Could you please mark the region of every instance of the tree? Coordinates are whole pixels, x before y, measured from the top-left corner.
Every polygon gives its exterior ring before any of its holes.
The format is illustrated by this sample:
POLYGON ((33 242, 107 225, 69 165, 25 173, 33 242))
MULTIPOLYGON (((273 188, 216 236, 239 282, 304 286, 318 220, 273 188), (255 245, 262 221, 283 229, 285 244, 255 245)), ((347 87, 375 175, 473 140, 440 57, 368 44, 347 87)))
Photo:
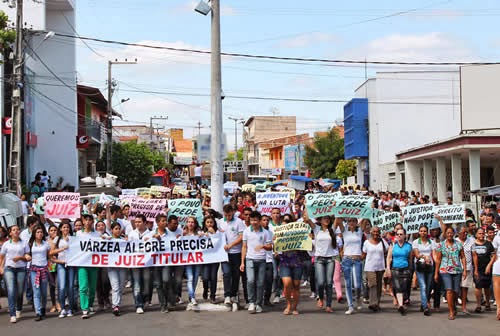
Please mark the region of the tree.
POLYGON ((337 164, 335 172, 337 177, 344 180, 345 179, 356 174, 356 169, 357 163, 356 165, 356 160, 339 160, 338 164, 337 164))
POLYGON ((243 148, 239 148, 237 151, 237 159, 235 160, 235 157, 234 152, 229 152, 225 160, 225 161, 242 161, 243 159, 243 148))
MULTIPOLYGON (((133 141, 122 143, 113 142, 112 169, 111 173, 117 176, 122 181, 125 188, 131 188, 144 187, 150 184, 151 177, 153 173, 162 168, 167 168, 164 154, 151 150, 145 143, 139 144, 133 141)), ((106 160, 101 160, 101 164, 100 169, 104 168, 102 164, 106 160)), ((103 158, 106 158, 106 151, 104 151, 103 158)))
POLYGON ((304 162, 312 171, 312 176, 316 178, 322 177, 327 178, 336 178, 336 167, 339 161, 344 158, 344 140, 339 135, 336 130, 331 129, 326 136, 316 136, 314 140, 313 146, 307 146, 305 155, 304 162))
POLYGON ((2 11, 0 11, 0 48, 3 55, 7 55, 7 51, 10 49, 11 45, 15 42, 16 34, 15 30, 8 28, 8 16, 2 11))

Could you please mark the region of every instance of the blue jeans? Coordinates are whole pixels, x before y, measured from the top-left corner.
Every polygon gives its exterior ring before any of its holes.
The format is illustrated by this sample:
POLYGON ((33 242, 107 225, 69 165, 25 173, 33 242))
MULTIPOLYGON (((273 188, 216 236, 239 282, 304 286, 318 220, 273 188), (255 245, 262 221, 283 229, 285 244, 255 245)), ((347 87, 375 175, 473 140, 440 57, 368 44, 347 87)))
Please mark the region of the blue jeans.
POLYGON ((75 293, 73 289, 76 272, 76 268, 74 267, 66 266, 62 264, 57 264, 57 277, 58 295, 58 299, 61 309, 65 309, 65 301, 67 295, 69 306, 68 310, 72 310, 75 306, 75 293))
POLYGON ((215 298, 217 287, 217 276, 219 267, 219 263, 215 263, 211 264, 207 264, 203 265, 203 272, 202 276, 204 282, 208 282, 208 284, 210 288, 210 298, 215 300, 215 298))
POLYGON ((344 276, 346 296, 347 296, 348 308, 354 308, 352 293, 353 285, 356 290, 356 295, 359 300, 361 292, 362 274, 362 264, 361 260, 356 260, 348 257, 344 257, 342 261, 342 268, 344 276))
POLYGON ((144 304, 145 298, 149 297, 151 289, 150 285, 151 275, 151 268, 135 268, 131 270, 134 282, 133 291, 134 299, 136 308, 144 308, 144 304))
POLYGON ((447 291, 453 291, 457 293, 460 293, 460 285, 462 277, 462 273, 453 274, 447 273, 440 273, 441 278, 445 289, 447 291))
POLYGON ((316 257, 314 265, 315 269, 316 287, 318 296, 321 301, 324 297, 325 288, 326 290, 326 307, 331 307, 332 303, 333 290, 332 286, 333 284, 333 280, 334 268, 335 266, 333 257, 316 257))
POLYGON ((45 311, 47 299, 48 280, 48 276, 44 279, 40 278, 40 282, 39 286, 35 285, 35 281, 37 272, 33 271, 30 271, 31 280, 33 291, 33 299, 35 311, 36 315, 45 315, 45 311))
POLYGON ((266 259, 259 260, 246 258, 246 267, 248 295, 249 303, 253 303, 259 306, 262 306, 263 301, 264 283, 266 271, 266 259))
POLYGON ((281 295, 283 287, 279 271, 279 263, 280 261, 279 256, 273 256, 273 263, 272 261, 273 267, 273 283, 272 290, 275 295, 275 297, 279 297, 281 295))
POLYGON ((6 286, 8 298, 9 312, 10 316, 16 316, 16 310, 21 312, 23 304, 24 287, 26 275, 26 268, 24 267, 19 268, 5 267, 4 272, 4 279, 6 286))
POLYGON ((118 307, 119 308, 121 304, 121 300, 127 276, 127 269, 121 268, 108 268, 107 273, 109 280, 111 288, 112 302, 112 308, 118 307))
POLYGON ((421 306, 423 309, 427 309, 428 304, 430 297, 431 287, 432 289, 433 278, 434 272, 416 272, 417 278, 419 284, 421 300, 421 306))
POLYGON ((184 272, 184 266, 167 266, 163 267, 155 267, 154 271, 156 276, 157 291, 161 307, 164 308, 168 306, 175 306, 179 285, 182 285, 182 280, 184 272))
POLYGON ((187 265, 186 264, 185 269, 187 280, 187 287, 189 299, 195 298, 195 292, 199 277, 201 268, 201 265, 187 265))

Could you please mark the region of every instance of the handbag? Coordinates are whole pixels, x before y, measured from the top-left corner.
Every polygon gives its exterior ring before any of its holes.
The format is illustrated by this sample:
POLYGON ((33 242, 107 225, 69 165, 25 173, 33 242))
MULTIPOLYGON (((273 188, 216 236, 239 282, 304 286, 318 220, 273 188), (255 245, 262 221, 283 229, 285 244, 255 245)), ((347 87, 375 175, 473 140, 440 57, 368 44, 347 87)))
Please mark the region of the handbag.
POLYGON ((432 272, 433 269, 432 264, 430 264, 426 263, 424 258, 418 258, 416 264, 416 271, 422 273, 428 273, 432 272))

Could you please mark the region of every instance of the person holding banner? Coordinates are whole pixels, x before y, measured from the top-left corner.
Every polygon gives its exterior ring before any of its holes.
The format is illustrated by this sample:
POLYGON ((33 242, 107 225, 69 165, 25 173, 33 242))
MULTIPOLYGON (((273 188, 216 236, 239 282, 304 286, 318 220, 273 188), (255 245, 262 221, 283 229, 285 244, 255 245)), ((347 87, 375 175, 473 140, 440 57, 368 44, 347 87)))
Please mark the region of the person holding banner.
MULTIPOLYGON (((144 310, 145 298, 150 297, 151 285, 150 287, 151 279, 151 270, 148 266, 143 268, 132 268, 132 275, 134 282, 133 291, 136 310, 136 314, 143 314, 144 310)), ((134 222, 135 224, 135 229, 129 235, 128 239, 132 241, 146 241, 152 238, 152 233, 146 226, 147 219, 144 215, 138 214, 135 218, 134 222)))
POLYGON ((358 218, 348 218, 346 228, 344 228, 343 219, 336 218, 334 231, 338 225, 341 231, 344 242, 343 249, 343 253, 342 268, 344 276, 346 296, 347 296, 348 309, 345 313, 346 315, 350 315, 354 313, 353 291, 354 286, 356 293, 357 309, 362 310, 361 290, 362 278, 362 264, 361 260, 362 252, 362 246, 364 239, 364 233, 366 221, 362 220, 360 225, 358 225, 358 218))
MULTIPOLYGON (((208 291, 210 288, 210 303, 215 304, 216 302, 217 276, 220 263, 212 263, 203 265, 203 285, 204 289, 203 293, 203 297, 205 300, 208 299, 208 291)), ((203 221, 203 231, 206 236, 210 236, 215 235, 218 231, 217 225, 214 217, 210 216, 206 216, 203 221)))
POLYGON ((448 226, 445 231, 446 240, 440 243, 437 247, 435 251, 436 264, 434 276, 436 283, 440 275, 446 291, 446 295, 449 311, 448 320, 454 320, 456 316, 456 309, 455 304, 460 288, 460 283, 462 278, 465 279, 467 274, 466 262, 462 244, 454 239, 454 229, 448 226))
POLYGON ((283 289, 285 296, 287 305, 283 313, 285 315, 299 315, 298 306, 300 295, 300 284, 302 277, 304 264, 309 257, 306 251, 296 250, 283 251, 279 256, 279 270, 281 279, 283 283, 283 289))
POLYGON ((52 261, 56 262, 57 274, 58 298, 61 310, 59 318, 69 317, 73 317, 73 310, 76 306, 75 297, 73 289, 73 286, 77 268, 66 265, 66 251, 69 247, 69 242, 72 235, 72 231, 70 223, 65 222, 60 225, 58 231, 58 235, 53 242, 50 253, 51 257, 56 258, 52 261), (68 299, 68 309, 66 309, 66 296, 68 299))
MULTIPOLYGON (((191 264, 185 266, 185 271, 187 278, 187 285, 189 300, 188 305, 186 310, 193 310, 198 304, 195 297, 195 292, 197 285, 201 269, 201 265, 195 265, 191 264)), ((197 220, 195 216, 190 216, 187 220, 183 236, 188 237, 199 237, 199 225, 197 220)))
POLYGON ((46 314, 47 293, 48 281, 48 265, 50 246, 45 240, 46 236, 45 230, 40 224, 34 227, 33 232, 28 244, 30 249, 31 260, 30 273, 30 277, 33 288, 33 299, 36 316, 35 321, 40 321, 45 318, 46 314))
POLYGON ((21 313, 23 305, 24 290, 24 286, 26 274, 26 265, 31 259, 29 252, 29 247, 25 242, 20 239, 20 229, 18 225, 9 226, 9 233, 10 239, 4 242, 0 251, 0 275, 3 275, 7 290, 8 304, 9 308, 10 322, 15 324, 21 317, 21 313))
MULTIPOLYGON (((94 303, 97 281, 97 268, 93 267, 78 267, 78 280, 80 295, 80 304, 82 311, 82 319, 88 319, 92 313, 94 315, 93 303, 94 303)), ((92 215, 82 215, 83 222, 83 226, 82 230, 77 232, 78 237, 93 239, 100 238, 100 234, 94 231, 94 219, 92 215)))
POLYGON ((409 298, 408 295, 408 288, 411 284, 411 265, 413 261, 413 256, 412 245, 406 242, 406 231, 403 227, 396 230, 396 239, 393 245, 389 249, 387 259, 387 273, 392 279, 393 288, 398 307, 400 314, 404 316, 407 312, 407 308, 405 305, 409 298))
POLYGON ((225 205, 223 208, 224 218, 217 224, 224 233, 226 240, 226 244, 224 248, 228 253, 228 262, 223 262, 222 264, 224 287, 224 304, 229 305, 233 302, 233 310, 237 310, 238 300, 238 294, 240 273, 241 253, 243 233, 246 228, 244 223, 234 215, 234 208, 230 205, 225 205))
MULTIPOLYGON (((273 282, 272 291, 274 295, 273 303, 276 304, 280 303, 280 298, 282 291, 282 282, 280 278, 279 271, 279 263, 280 257, 274 254, 273 259, 273 282)), ((271 218, 269 222, 268 229, 271 233, 274 233, 274 228, 281 225, 282 221, 281 212, 280 208, 274 207, 276 208, 271 209, 271 218)))
POLYGON ((320 224, 319 226, 309 218, 306 211, 304 215, 304 220, 310 225, 315 237, 315 250, 314 255, 315 259, 314 263, 317 294, 318 298, 317 303, 318 308, 322 309, 325 308, 326 313, 332 313, 333 289, 333 277, 335 266, 335 257, 339 256, 339 251, 342 247, 342 239, 336 235, 332 227, 332 217, 326 216, 315 218, 320 224), (326 306, 324 303, 324 294, 326 290, 326 306))
MULTIPOLYGON (((120 308, 123 292, 127 278, 127 269, 114 267, 109 267, 107 270, 107 277, 108 277, 111 289, 112 301, 112 312, 114 316, 121 316, 120 308)), ((108 239, 116 240, 120 240, 122 235, 122 229, 121 225, 117 222, 113 222, 110 227, 111 231, 111 235, 108 239)))
POLYGON ((425 316, 430 316, 430 294, 432 287, 434 269, 433 252, 436 248, 436 244, 428 238, 428 227, 425 225, 421 225, 419 229, 419 238, 413 241, 412 246, 415 257, 416 273, 420 291, 421 303, 421 309, 425 316))

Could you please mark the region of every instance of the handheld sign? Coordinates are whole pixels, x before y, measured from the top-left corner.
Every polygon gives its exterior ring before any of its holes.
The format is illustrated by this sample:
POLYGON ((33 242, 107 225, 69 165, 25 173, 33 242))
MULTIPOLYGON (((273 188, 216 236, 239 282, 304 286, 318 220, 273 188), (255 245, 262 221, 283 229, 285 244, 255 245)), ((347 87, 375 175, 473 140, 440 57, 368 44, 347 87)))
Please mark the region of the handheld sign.
POLYGON ((315 218, 325 216, 332 216, 335 212, 335 208, 334 204, 339 195, 335 193, 320 193, 318 194, 307 194, 305 197, 307 211, 309 218, 315 218))
POLYGON ((80 193, 56 192, 45 192, 44 195, 44 215, 48 218, 76 218, 80 217, 81 213, 80 208, 80 193))
POLYGON ((403 208, 403 216, 404 220, 403 225, 408 235, 419 231, 420 226, 424 224, 428 226, 430 225, 434 216, 434 205, 430 204, 425 204, 421 205, 417 205, 409 206, 403 208))
POLYGON ((336 217, 340 217, 347 218, 345 217, 356 218, 371 218, 372 214, 372 209, 373 197, 370 197, 358 195, 348 195, 344 196, 339 196, 336 201, 336 205, 333 213, 336 217))
POLYGON ((282 215, 286 213, 289 213, 290 209, 289 207, 290 203, 290 197, 289 193, 281 192, 260 192, 256 194, 257 209, 262 215, 266 215, 270 216, 273 208, 279 208, 282 215))
POLYGON ((147 221, 152 221, 154 222, 157 215, 164 213, 166 205, 166 199, 147 199, 138 197, 134 199, 130 199, 130 206, 129 217, 130 219, 135 218, 138 214, 142 214, 146 217, 147 221))
POLYGON ((296 195, 296 190, 294 188, 290 188, 286 187, 280 190, 280 192, 286 192, 290 193, 290 199, 293 200, 295 199, 296 195))
POLYGON ((274 237, 276 237, 274 244, 274 252, 278 253, 293 250, 312 251, 312 240, 309 235, 311 231, 310 227, 307 223, 299 222, 295 222, 293 223, 284 224, 274 227, 274 237))
POLYGON ((393 231, 395 225, 401 222, 401 216, 399 212, 395 212, 383 211, 374 209, 374 216, 372 220, 372 225, 379 227, 382 233, 393 231))
POLYGON ((168 205, 169 211, 168 215, 177 215, 179 223, 182 227, 186 224, 188 217, 192 216, 196 218, 198 222, 199 226, 201 226, 203 221, 203 213, 200 199, 176 199, 168 201, 168 205))
POLYGON ((256 188, 257 187, 253 184, 243 184, 241 188, 243 192, 255 192, 256 188))
POLYGON ((451 205, 435 206, 434 209, 435 213, 441 217, 442 221, 446 224, 457 223, 466 221, 465 214, 465 204, 459 205, 451 205))

